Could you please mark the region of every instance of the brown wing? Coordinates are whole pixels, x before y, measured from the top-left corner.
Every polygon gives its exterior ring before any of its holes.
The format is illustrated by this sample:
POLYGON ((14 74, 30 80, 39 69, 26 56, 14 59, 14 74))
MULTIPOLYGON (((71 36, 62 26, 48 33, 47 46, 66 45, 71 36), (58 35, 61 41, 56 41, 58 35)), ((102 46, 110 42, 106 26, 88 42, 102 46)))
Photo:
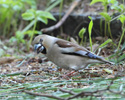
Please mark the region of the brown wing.
POLYGON ((56 43, 59 47, 63 48, 72 47, 77 48, 75 50, 77 51, 82 50, 87 52, 88 51, 89 52, 87 49, 81 46, 80 46, 77 44, 64 40, 60 39, 61 40, 57 40, 56 43))
POLYGON ((71 42, 70 42, 63 40, 59 40, 55 42, 57 43, 56 44, 61 48, 61 52, 64 54, 75 55, 79 56, 83 56, 88 57, 94 59, 98 59, 99 57, 99 59, 103 57, 99 56, 98 56, 92 53, 83 47, 78 45, 71 42))

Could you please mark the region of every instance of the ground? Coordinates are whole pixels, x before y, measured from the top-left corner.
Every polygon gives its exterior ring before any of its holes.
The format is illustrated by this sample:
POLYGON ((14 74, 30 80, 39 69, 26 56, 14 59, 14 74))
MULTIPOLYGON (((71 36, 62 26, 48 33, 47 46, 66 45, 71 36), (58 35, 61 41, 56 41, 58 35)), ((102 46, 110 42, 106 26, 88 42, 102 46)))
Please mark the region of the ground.
MULTIPOLYGON (((14 51, 17 51, 15 45, 8 45, 8 48, 7 46, 3 47, 6 48, 4 52, 7 57, 4 57, 0 58, 1 62, 0 63, 0 74, 1 72, 0 79, 0 98, 3 99, 9 98, 10 99, 21 99, 21 98, 25 99, 29 99, 33 98, 35 99, 40 98, 44 98, 48 100, 48 98, 36 96, 29 95, 30 93, 28 92, 33 92, 45 94, 49 95, 53 94, 55 96, 64 98, 69 97, 72 95, 69 93, 69 89, 76 93, 79 93, 83 91, 88 91, 90 92, 91 90, 95 91, 101 89, 107 88, 111 83, 111 82, 114 78, 113 84, 112 82, 111 89, 114 91, 116 91, 116 93, 112 92, 107 91, 105 94, 102 93, 106 91, 102 91, 101 93, 95 92, 94 95, 100 94, 101 96, 100 97, 106 96, 108 98, 112 97, 113 98, 121 98, 122 100, 122 95, 125 91, 124 87, 125 81, 125 66, 123 61, 123 64, 116 65, 102 64, 97 64, 89 66, 88 68, 83 70, 79 72, 75 72, 72 76, 64 77, 67 74, 71 72, 71 70, 69 70, 61 69, 51 62, 47 60, 45 56, 41 54, 38 55, 38 54, 33 51, 33 49, 30 50, 30 52, 26 52, 20 53, 14 51), (68 93, 62 91, 60 88, 66 90, 68 90, 68 93), (118 89, 121 88, 122 93, 118 93, 117 92, 121 91, 118 89), (117 78, 116 76, 117 73, 117 78)), ((101 52, 102 56, 110 56, 111 52, 113 50, 108 50, 108 46, 107 48, 103 49, 103 53, 101 52)), ((6 44, 9 42, 3 41, 2 40, 1 45, 6 44)), ((24 51, 22 46, 20 50, 24 51)), ((87 97, 85 98, 90 98, 91 94, 87 97)))

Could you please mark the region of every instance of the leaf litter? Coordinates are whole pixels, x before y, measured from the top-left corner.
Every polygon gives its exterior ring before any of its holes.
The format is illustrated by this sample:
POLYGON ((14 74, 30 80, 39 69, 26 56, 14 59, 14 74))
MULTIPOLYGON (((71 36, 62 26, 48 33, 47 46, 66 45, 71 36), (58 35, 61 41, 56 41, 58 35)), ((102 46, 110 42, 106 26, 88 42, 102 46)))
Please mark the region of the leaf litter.
MULTIPOLYGON (((79 71, 74 73, 74 75, 70 76, 65 79, 63 76, 71 72, 71 70, 68 70, 62 69, 46 59, 42 54, 38 55, 32 51, 20 54, 17 53, 15 54, 15 50, 11 50, 11 54, 8 49, 4 52, 10 57, 0 57, 1 61, 5 63, 0 63, 0 97, 1 99, 10 98, 16 98, 21 99, 19 98, 28 99, 32 99, 30 98, 39 99, 44 99, 48 100, 48 98, 47 97, 43 97, 35 96, 35 97, 24 92, 26 90, 41 93, 48 94, 52 94, 56 96, 63 97, 65 98, 65 96, 68 97, 67 93, 59 91, 60 88, 68 90, 73 91, 76 93, 78 93, 82 91, 96 90, 98 89, 107 87, 108 85, 118 72, 118 77, 114 82, 113 86, 111 87, 116 90, 119 86, 122 91, 125 87, 125 86, 121 84, 125 84, 125 68, 124 63, 119 65, 99 64, 92 65, 86 69, 79 71), (15 55, 19 55, 17 56, 13 56, 15 55), (5 62, 3 60, 4 60, 5 58, 5 62), (9 61, 7 60, 10 59, 9 61)), ((101 54, 105 56, 109 56, 109 54, 113 51, 109 50, 107 52, 106 48, 104 48, 101 53, 101 54)), ((109 96, 114 96, 114 95, 107 92, 106 96, 111 95, 109 96)), ((117 96, 121 98, 121 95, 117 96)), ((124 90, 123 93, 125 92, 124 90)))

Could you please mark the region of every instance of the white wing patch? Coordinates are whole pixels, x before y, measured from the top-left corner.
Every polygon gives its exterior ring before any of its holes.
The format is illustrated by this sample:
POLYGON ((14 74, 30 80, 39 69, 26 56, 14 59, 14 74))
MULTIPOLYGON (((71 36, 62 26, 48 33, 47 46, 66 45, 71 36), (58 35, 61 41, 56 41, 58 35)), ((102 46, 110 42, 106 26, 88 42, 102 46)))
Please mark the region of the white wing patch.
POLYGON ((88 52, 80 50, 75 52, 76 53, 77 53, 81 55, 86 56, 86 53, 88 52))
POLYGON ((66 48, 60 48, 61 52, 67 53, 74 52, 74 50, 75 52, 74 47, 70 47, 66 48))

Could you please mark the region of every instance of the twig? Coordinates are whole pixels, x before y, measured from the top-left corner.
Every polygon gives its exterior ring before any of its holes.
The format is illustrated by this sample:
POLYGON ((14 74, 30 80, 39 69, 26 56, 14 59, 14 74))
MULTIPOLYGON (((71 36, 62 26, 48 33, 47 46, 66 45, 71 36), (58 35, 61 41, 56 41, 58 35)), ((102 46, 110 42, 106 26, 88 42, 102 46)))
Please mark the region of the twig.
POLYGON ((123 14, 124 16, 125 12, 124 12, 119 15, 111 19, 110 22, 111 22, 118 18, 123 14))
POLYGON ((50 27, 48 28, 44 28, 40 30, 45 33, 45 32, 49 32, 54 30, 60 27, 65 21, 70 14, 79 3, 81 0, 75 0, 67 12, 63 17, 57 24, 50 27))
POLYGON ((21 72, 17 72, 9 74, 0 75, 0 77, 12 76, 23 75, 27 76, 34 73, 44 71, 42 70, 38 70, 40 71, 35 70, 37 71, 32 71, 26 72, 28 71, 21 72))
POLYGON ((40 96, 52 98, 60 100, 65 100, 63 98, 52 95, 44 94, 32 92, 25 90, 24 92, 28 94, 36 96, 40 96))
POLYGON ((73 92, 68 90, 65 90, 61 88, 59 90, 63 92, 68 93, 72 95, 73 95, 77 94, 73 92))
POLYGON ((84 91, 76 94, 67 98, 66 100, 69 100, 75 98, 82 97, 93 96, 97 97, 101 97, 103 95, 94 95, 94 93, 96 93, 101 92, 106 90, 107 89, 103 89, 101 90, 97 90, 92 92, 88 92, 84 91))

